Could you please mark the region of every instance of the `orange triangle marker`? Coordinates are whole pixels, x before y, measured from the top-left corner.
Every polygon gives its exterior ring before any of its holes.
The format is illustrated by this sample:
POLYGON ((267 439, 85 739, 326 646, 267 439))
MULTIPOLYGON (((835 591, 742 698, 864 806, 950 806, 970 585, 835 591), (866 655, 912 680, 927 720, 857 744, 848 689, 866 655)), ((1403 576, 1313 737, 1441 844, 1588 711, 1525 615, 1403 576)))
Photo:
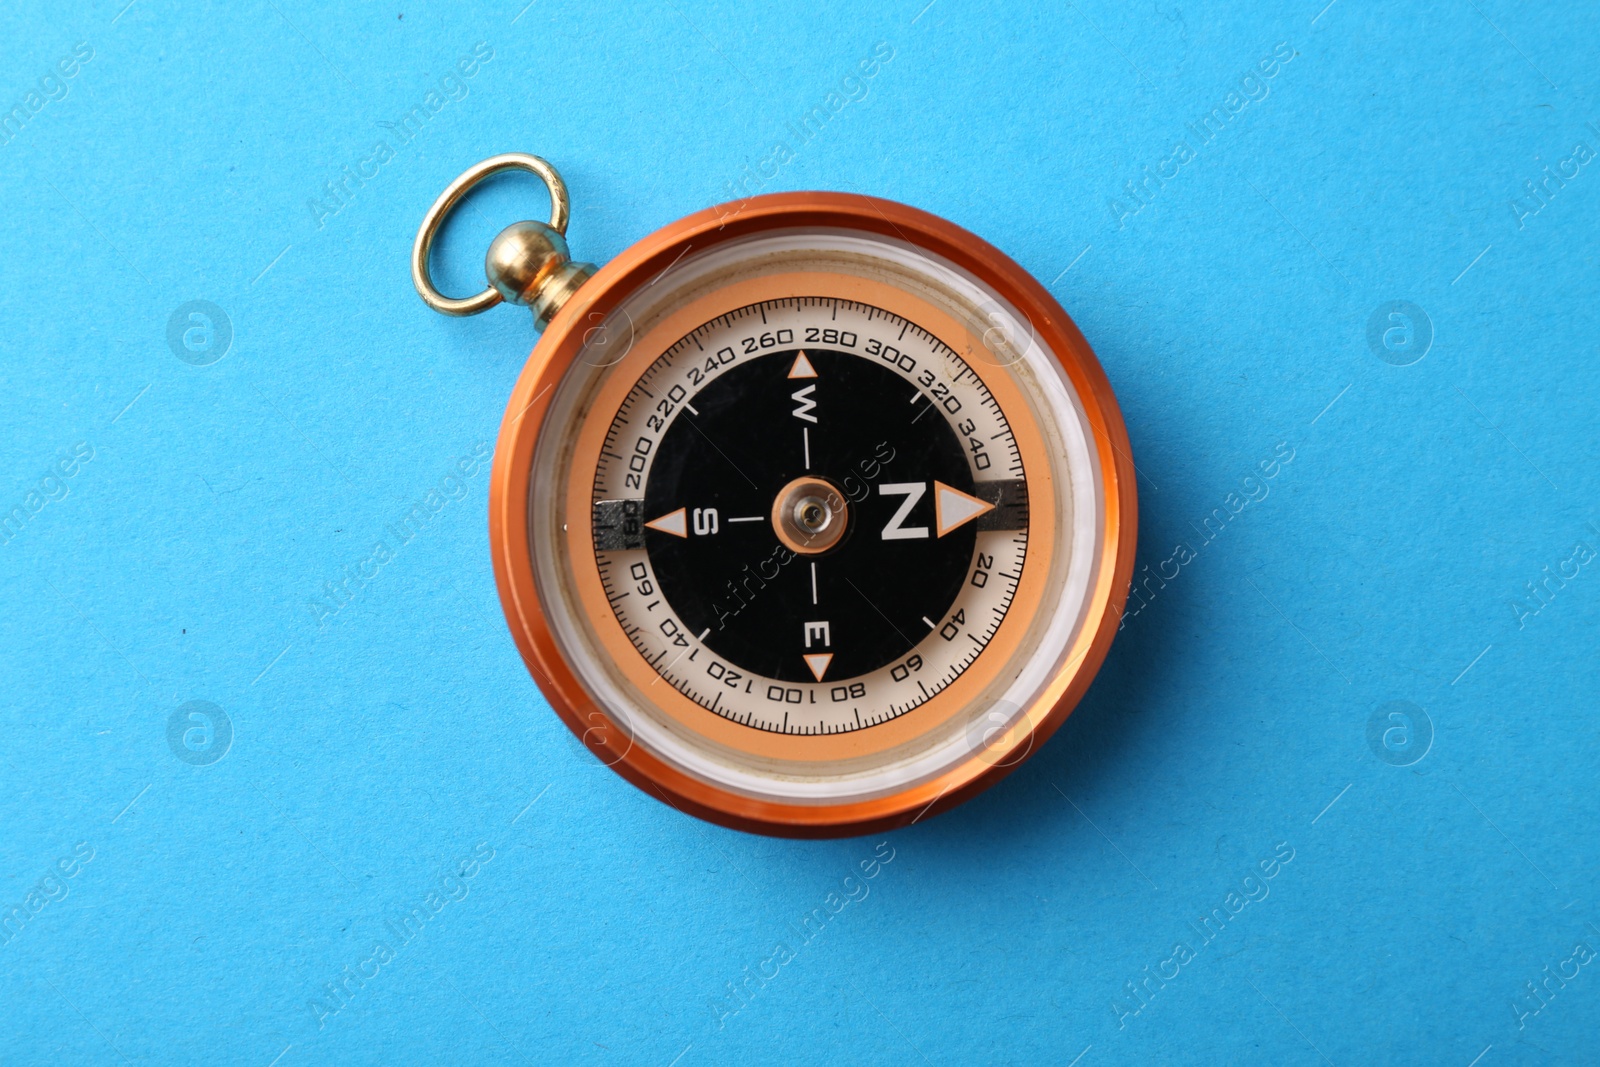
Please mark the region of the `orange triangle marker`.
POLYGON ((686 508, 680 508, 644 524, 649 528, 682 538, 688 537, 686 508))
POLYGON ((834 655, 830 654, 804 654, 804 659, 818 682, 822 681, 834 655))
POLYGON ((942 537, 994 509, 995 505, 955 489, 941 482, 934 481, 937 537, 942 537))
POLYGON ((787 376, 790 379, 818 378, 817 373, 803 351, 800 350, 787 376))

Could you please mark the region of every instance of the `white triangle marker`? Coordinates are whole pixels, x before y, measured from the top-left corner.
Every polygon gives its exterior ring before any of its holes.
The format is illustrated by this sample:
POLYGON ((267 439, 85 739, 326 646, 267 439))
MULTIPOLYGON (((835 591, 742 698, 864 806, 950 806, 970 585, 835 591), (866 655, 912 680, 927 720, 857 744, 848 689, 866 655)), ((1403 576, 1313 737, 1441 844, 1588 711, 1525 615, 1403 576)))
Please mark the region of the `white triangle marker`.
POLYGON ((941 537, 994 509, 995 505, 955 489, 941 482, 934 481, 937 536, 941 537))
POLYGON ((797 356, 787 376, 790 379, 818 378, 817 372, 802 350, 797 356))
POLYGON ((682 538, 688 537, 686 508, 680 508, 645 524, 649 528, 682 538))
POLYGON ((834 655, 830 654, 804 654, 804 659, 818 682, 822 681, 834 655))

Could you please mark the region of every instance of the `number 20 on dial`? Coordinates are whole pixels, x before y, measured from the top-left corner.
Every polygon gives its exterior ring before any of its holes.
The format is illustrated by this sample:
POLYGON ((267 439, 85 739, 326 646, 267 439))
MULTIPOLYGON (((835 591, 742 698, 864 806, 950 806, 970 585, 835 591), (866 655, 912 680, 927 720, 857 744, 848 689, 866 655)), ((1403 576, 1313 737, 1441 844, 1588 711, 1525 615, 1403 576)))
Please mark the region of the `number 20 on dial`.
POLYGON ((412 255, 413 280, 430 307, 466 315, 504 300, 529 306, 543 332, 511 396, 497 447, 489 501, 492 558, 509 628, 540 690, 587 750, 646 792, 684 812, 741 829, 788 836, 841 836, 909 824, 963 801, 997 780, 1037 749, 1070 713, 1109 650, 1131 574, 1137 524, 1132 459, 1116 400, 1088 344, 1044 288, 1002 253, 945 220, 890 201, 839 193, 769 194, 693 214, 645 238, 600 269, 567 258, 567 190, 544 160, 514 153, 485 160, 458 177, 428 212, 412 255), (551 223, 517 222, 494 240, 486 263, 491 286, 476 297, 447 299, 431 283, 428 252, 439 222, 478 180, 507 168, 536 172, 551 190, 551 223))

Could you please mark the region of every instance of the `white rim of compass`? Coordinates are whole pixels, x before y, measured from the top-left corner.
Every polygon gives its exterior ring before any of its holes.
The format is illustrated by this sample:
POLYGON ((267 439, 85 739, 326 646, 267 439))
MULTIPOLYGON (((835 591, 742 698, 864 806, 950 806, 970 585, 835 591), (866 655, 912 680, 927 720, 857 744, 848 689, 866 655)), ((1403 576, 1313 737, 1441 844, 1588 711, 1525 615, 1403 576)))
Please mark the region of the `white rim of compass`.
POLYGON ((666 274, 625 298, 606 323, 625 316, 631 329, 642 332, 660 318, 726 282, 731 267, 792 269, 796 258, 838 256, 831 270, 860 275, 860 259, 879 260, 932 282, 962 305, 960 318, 1000 315, 1011 336, 1028 339, 1022 357, 999 371, 1014 375, 1056 434, 1063 453, 1051 475, 1065 475, 1066 529, 1070 531, 1065 582, 1046 602, 1055 604, 1043 629, 1033 620, 1023 650, 1027 657, 1013 683, 997 696, 987 697, 955 717, 945 740, 911 754, 842 773, 808 774, 756 770, 686 740, 681 727, 669 728, 606 667, 610 654, 590 631, 586 613, 561 565, 564 550, 532 552, 533 544, 564 546, 561 506, 571 477, 571 444, 578 419, 597 414, 580 409, 620 361, 607 350, 602 362, 600 347, 585 345, 555 391, 530 469, 529 534, 533 568, 552 633, 577 677, 606 713, 618 718, 634 742, 685 773, 718 787, 780 803, 826 804, 866 799, 898 792, 970 761, 980 750, 973 745, 969 727, 982 720, 985 736, 1007 735, 1056 676, 1083 625, 1100 558, 1105 514, 1105 491, 1084 406, 1061 364, 1040 345, 1025 316, 965 271, 926 250, 892 238, 816 227, 756 234, 686 256, 666 274))

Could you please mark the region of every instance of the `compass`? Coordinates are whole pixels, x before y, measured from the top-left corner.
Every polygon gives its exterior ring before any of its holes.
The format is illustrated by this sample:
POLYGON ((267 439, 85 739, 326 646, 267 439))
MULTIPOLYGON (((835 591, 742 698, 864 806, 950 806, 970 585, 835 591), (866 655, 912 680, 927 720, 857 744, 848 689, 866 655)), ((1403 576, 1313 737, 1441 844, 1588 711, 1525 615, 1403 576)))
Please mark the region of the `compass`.
POLYGON ((489 158, 458 177, 427 214, 413 253, 413 280, 430 307, 466 315, 503 301, 529 306, 543 332, 512 394, 496 448, 488 511, 493 564, 510 631, 541 692, 588 752, 650 794, 686 813, 745 830, 788 836, 841 836, 916 822, 982 791, 1032 754, 1070 713, 1104 658, 1120 621, 1135 549, 1136 495, 1127 435, 1109 383, 1084 338, 1040 284, 996 249, 947 221, 892 201, 841 193, 776 193, 704 210, 644 238, 601 269, 570 260, 564 236, 569 201, 559 175, 539 157, 515 154, 489 158), (490 287, 474 298, 447 299, 432 286, 428 255, 438 223, 479 180, 508 168, 536 172, 551 190, 551 223, 518 222, 494 240, 487 262, 490 287))

